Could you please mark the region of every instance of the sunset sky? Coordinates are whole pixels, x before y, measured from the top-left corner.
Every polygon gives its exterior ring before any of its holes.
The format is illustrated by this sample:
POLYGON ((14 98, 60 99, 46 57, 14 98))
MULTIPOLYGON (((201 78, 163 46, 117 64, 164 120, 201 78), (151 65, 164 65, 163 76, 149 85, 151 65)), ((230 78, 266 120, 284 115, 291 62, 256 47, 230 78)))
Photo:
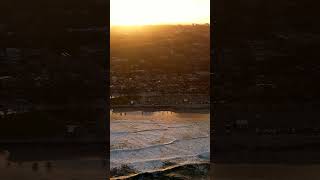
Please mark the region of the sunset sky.
POLYGON ((143 25, 166 24, 179 24, 202 23, 209 23, 210 19, 210 0, 110 0, 111 21, 111 25, 143 25))

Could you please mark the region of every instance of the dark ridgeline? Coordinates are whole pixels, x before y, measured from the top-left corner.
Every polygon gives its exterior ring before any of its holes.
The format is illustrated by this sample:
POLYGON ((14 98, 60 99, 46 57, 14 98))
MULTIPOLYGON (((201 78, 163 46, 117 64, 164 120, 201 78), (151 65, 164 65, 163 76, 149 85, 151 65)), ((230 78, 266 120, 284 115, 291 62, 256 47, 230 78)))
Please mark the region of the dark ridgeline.
POLYGON ((212 145, 213 161, 220 162, 311 162, 320 160, 318 152, 320 145, 320 123, 319 119, 320 101, 320 85, 316 82, 320 75, 319 51, 320 41, 320 25, 316 17, 319 17, 319 2, 310 0, 304 1, 296 1, 283 0, 275 2, 264 0, 254 0, 236 1, 216 0, 214 4, 214 17, 217 21, 214 36, 216 55, 213 60, 212 69, 214 74, 212 80, 212 118, 213 140, 212 145))
POLYGON ((59 0, 50 1, 34 0, 29 1, 13 0, 13 1, 0 1, 0 123, 0 147, 8 147, 28 143, 52 143, 60 143, 71 144, 76 143, 91 144, 99 144, 103 146, 103 151, 106 146, 108 127, 108 108, 107 104, 108 90, 108 62, 109 2, 101 0, 69 0, 65 1, 59 0))

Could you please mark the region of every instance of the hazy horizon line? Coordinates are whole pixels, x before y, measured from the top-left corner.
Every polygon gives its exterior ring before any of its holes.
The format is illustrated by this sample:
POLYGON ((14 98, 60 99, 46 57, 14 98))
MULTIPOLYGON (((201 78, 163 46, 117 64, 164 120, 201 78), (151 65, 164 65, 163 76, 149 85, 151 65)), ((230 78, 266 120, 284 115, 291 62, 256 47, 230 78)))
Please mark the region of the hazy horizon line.
POLYGON ((161 23, 157 24, 159 23, 151 24, 144 24, 138 25, 140 24, 134 25, 135 24, 130 25, 120 24, 110 24, 110 27, 135 27, 150 26, 171 26, 186 25, 194 25, 192 24, 199 25, 208 25, 206 24, 210 25, 210 22, 204 22, 202 23, 161 23))

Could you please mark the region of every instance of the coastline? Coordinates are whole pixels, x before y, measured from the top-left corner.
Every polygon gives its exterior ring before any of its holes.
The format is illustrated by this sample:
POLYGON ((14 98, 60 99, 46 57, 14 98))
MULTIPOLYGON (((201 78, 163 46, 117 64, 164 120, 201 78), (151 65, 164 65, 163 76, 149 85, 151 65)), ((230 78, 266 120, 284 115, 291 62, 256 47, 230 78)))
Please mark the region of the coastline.
POLYGON ((208 104, 199 104, 195 105, 110 105, 110 109, 116 112, 131 111, 144 111, 148 112, 159 111, 163 111, 182 112, 196 112, 210 113, 210 105, 208 104))
MULTIPOLYGON (((200 108, 195 109, 190 106, 177 106, 173 107, 163 106, 140 106, 136 108, 122 106, 115 108, 115 112, 110 113, 113 120, 111 120, 111 146, 117 151, 111 151, 111 174, 114 179, 180 179, 183 177, 189 177, 186 179, 200 179, 194 174, 187 174, 197 172, 199 168, 189 164, 204 163, 208 163, 208 159, 203 160, 206 156, 201 156, 205 152, 209 152, 210 147, 209 142, 209 108, 204 106, 200 108), (144 111, 156 111, 149 113, 144 111), (174 111, 176 112, 168 112, 168 110, 174 111)), ((207 173, 202 172, 199 176, 207 176, 207 173)))
POLYGON ((162 179, 166 178, 171 179, 206 179, 210 180, 210 163, 189 163, 191 164, 187 164, 175 165, 163 168, 163 169, 146 172, 136 173, 134 173, 130 175, 124 176, 112 177, 109 179, 114 180, 124 180, 143 179, 147 180, 158 179, 162 179))

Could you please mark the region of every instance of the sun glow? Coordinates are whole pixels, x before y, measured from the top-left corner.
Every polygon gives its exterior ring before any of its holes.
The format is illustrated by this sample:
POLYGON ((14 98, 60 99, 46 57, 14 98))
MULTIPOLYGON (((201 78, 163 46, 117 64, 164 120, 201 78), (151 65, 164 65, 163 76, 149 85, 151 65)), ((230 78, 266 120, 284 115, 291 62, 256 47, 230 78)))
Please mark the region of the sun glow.
POLYGON ((144 25, 167 24, 179 24, 202 23, 209 23, 210 19, 210 0, 110 0, 111 25, 144 25))

